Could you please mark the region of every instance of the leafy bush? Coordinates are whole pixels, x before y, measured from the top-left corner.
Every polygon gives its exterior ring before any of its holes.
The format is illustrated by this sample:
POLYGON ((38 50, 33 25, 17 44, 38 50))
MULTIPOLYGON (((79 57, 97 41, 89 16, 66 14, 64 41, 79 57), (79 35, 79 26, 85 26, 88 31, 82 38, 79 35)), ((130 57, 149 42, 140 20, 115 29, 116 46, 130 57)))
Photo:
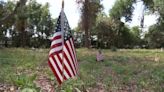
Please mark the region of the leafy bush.
POLYGON ((117 50, 117 47, 113 46, 111 46, 110 50, 114 52, 118 51, 117 50))

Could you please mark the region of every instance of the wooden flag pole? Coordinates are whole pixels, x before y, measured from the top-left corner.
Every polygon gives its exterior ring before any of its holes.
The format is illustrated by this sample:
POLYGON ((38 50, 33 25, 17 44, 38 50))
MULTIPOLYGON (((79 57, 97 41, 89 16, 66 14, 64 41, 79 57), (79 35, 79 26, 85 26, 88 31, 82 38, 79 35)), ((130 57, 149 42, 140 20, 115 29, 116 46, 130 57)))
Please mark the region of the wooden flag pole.
POLYGON ((64 9, 64 0, 62 0, 62 9, 64 9))
MULTIPOLYGON (((64 46, 64 22, 63 18, 64 18, 63 14, 61 14, 61 26, 62 34, 63 42, 62 46, 63 44, 62 55, 62 83, 64 80, 64 50, 63 52, 64 46)), ((64 0, 62 0, 62 12, 61 13, 65 12, 64 11, 64 0)))

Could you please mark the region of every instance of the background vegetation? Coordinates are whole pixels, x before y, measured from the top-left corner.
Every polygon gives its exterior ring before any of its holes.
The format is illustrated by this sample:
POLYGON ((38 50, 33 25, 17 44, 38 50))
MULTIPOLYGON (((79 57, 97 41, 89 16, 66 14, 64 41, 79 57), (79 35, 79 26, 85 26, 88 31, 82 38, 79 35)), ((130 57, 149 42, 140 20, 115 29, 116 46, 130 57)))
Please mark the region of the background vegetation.
MULTIPOLYGON (((164 25, 164 4, 164 0, 140 0, 142 1, 134 0, 117 0, 112 8, 109 12, 109 14, 105 14, 102 10, 103 10, 103 5, 101 4, 102 0, 78 0, 76 1, 80 8, 81 19, 77 28, 72 29, 74 33, 75 39, 76 47, 85 47, 89 48, 93 47, 100 48, 114 48, 112 47, 119 48, 160 48, 164 47, 164 33, 163 29, 164 25), (132 16, 134 9, 134 4, 138 2, 143 2, 145 7, 142 16, 140 26, 136 26, 131 28, 124 23, 132 21, 132 16), (159 16, 156 24, 152 25, 147 31, 143 30, 145 26, 144 25, 144 14, 152 15, 150 14, 155 14, 159 16), (120 21, 124 18, 125 22, 120 21)), ((0 4, 0 46, 11 47, 33 47, 37 48, 44 47, 49 47, 50 43, 50 38, 54 31, 55 24, 56 19, 53 19, 49 11, 49 5, 48 3, 44 5, 38 3, 34 0, 26 1, 28 0, 21 0, 18 2, 11 1, 5 2, 1 1, 0 4), (9 14, 10 16, 6 18, 9 14)))

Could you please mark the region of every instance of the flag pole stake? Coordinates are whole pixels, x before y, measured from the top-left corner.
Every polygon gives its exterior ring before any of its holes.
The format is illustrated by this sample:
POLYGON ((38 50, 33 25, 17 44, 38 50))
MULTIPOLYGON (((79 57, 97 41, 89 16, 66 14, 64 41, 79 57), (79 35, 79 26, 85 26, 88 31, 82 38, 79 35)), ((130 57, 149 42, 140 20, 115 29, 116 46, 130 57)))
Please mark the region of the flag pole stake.
POLYGON ((62 9, 64 9, 64 0, 62 0, 62 9))
MULTIPOLYGON (((61 27, 63 34, 62 32, 63 43, 62 41, 63 45, 62 49, 63 47, 62 52, 62 80, 63 78, 62 83, 64 80, 64 50, 63 52, 64 48, 64 23, 63 16, 64 18, 63 14, 61 14, 61 27)), ((64 0, 62 0, 62 13, 64 12, 64 0)), ((61 84, 60 86, 62 86, 61 84)))

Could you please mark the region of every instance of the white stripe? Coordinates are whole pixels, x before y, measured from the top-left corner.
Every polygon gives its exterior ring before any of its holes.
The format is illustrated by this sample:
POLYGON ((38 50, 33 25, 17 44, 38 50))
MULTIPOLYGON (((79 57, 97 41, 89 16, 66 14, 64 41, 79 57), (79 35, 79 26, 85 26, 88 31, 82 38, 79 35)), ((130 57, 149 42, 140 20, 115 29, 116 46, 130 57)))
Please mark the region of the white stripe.
MULTIPOLYGON (((64 64, 67 68, 71 75, 72 77, 73 75, 73 73, 68 63, 65 58, 62 57, 64 62, 64 64)), ((65 48, 64 46, 63 49, 65 48)), ((61 54, 60 56, 62 56, 61 54)))
POLYGON ((57 67, 54 62, 51 56, 49 59, 52 65, 56 72, 59 77, 60 80, 63 81, 63 79, 58 69, 57 68, 57 67))
POLYGON ((53 36, 53 38, 57 36, 62 35, 62 32, 55 32, 53 36))
POLYGON ((57 56, 55 54, 54 57, 60 69, 61 71, 62 69, 62 65, 59 60, 57 56))
MULTIPOLYGON (((59 55, 61 59, 63 58, 64 58, 62 53, 59 54, 59 55)), ((70 77, 69 75, 64 73, 65 74, 67 79, 71 78, 70 77)), ((63 60, 64 60, 65 59, 63 59, 63 60)), ((66 73, 67 73, 67 72, 66 71, 66 73)))
POLYGON ((62 43, 63 39, 62 41, 62 38, 52 41, 51 46, 56 45, 54 44, 62 43))
POLYGON ((63 67, 64 68, 60 62, 57 56, 55 55, 54 57, 57 62, 58 65, 61 71, 64 72, 64 74, 68 80, 70 78, 65 70, 63 71, 63 67))
POLYGON ((75 51, 75 47, 73 43, 73 39, 71 38, 70 42, 71 41, 72 48, 73 46, 73 51, 75 55, 74 54, 76 61, 76 65, 77 63, 77 56, 75 51))
POLYGON ((62 60, 63 56, 61 52, 59 55, 62 60))
POLYGON ((72 71, 70 67, 65 58, 64 59, 64 64, 67 68, 69 72, 71 75, 71 77, 74 76, 72 71))
POLYGON ((72 46, 72 49, 75 55, 74 56, 75 59, 74 62, 76 66, 77 71, 78 73, 78 66, 77 57, 75 52, 75 48, 73 43, 73 39, 71 37, 70 42, 72 46))
POLYGON ((49 55, 50 55, 55 52, 62 50, 62 46, 58 46, 60 47, 56 47, 50 50, 49 55))
MULTIPOLYGON (((63 49, 66 55, 69 60, 74 73, 75 73, 76 76, 76 72, 75 67, 73 63, 73 61, 67 49, 66 48, 66 47, 63 49)), ((68 49, 70 49, 69 47, 68 49)), ((66 42, 66 44, 67 44, 67 43, 66 42)))
POLYGON ((67 50, 66 49, 67 53, 66 51, 67 56, 71 62, 71 64, 75 73, 75 76, 77 74, 76 69, 75 58, 72 51, 70 44, 70 42, 68 41, 65 43, 67 44, 69 51, 70 49, 71 54, 70 56, 67 50), (71 55, 72 57, 72 58, 70 57, 71 55), (73 60, 71 59, 73 58, 73 60), (74 62, 74 63, 73 64, 73 62, 74 62), (74 66, 74 64, 75 64, 75 65, 74 66))
POLYGON ((69 79, 70 77, 66 71, 64 69, 64 76, 66 76, 66 79, 69 79))

